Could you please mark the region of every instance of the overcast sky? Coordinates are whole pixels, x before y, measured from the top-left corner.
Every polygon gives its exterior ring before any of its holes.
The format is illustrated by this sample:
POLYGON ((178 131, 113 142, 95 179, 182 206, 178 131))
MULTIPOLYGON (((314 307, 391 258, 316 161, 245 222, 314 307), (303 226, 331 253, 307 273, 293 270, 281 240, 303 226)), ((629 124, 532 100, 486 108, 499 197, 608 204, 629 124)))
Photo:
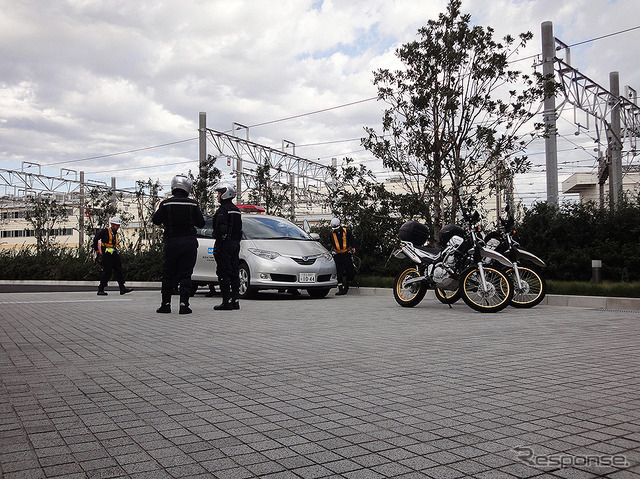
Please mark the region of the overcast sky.
MULTIPOLYGON (((249 126, 250 140, 280 149, 283 138, 296 144, 296 155, 328 164, 332 158, 353 157, 373 168, 377 167, 358 142, 365 126, 377 127, 385 105, 369 98, 376 97, 372 71, 398 67, 395 48, 416 38, 417 29, 446 9, 446 0, 157 0, 151 1, 121 0, 0 0, 0 169, 20 170, 24 162, 38 163, 44 176, 73 175, 68 170, 84 171, 87 179, 109 182, 115 176, 119 187, 130 187, 136 180, 157 179, 166 186, 174 174, 198 169, 198 112, 206 112, 208 129, 229 131, 233 121, 249 126)), ((640 25, 637 0, 463 0, 462 11, 471 14, 473 24, 495 28, 497 36, 531 31, 535 36, 521 58, 541 53, 541 22, 553 21, 554 35, 568 45, 580 44, 571 49, 572 64, 592 80, 608 89, 610 71, 619 71, 621 90, 626 84, 640 90, 639 29, 617 34, 640 25)), ((591 171, 594 165, 594 130, 577 135, 571 121, 561 120, 559 146, 560 181, 575 171, 591 171)), ((516 181, 524 199, 545 198, 545 176, 542 166, 516 181)), ((538 141, 529 150, 532 161, 544 165, 544 143, 538 141)), ((535 59, 521 61, 520 70, 530 73, 535 59)))

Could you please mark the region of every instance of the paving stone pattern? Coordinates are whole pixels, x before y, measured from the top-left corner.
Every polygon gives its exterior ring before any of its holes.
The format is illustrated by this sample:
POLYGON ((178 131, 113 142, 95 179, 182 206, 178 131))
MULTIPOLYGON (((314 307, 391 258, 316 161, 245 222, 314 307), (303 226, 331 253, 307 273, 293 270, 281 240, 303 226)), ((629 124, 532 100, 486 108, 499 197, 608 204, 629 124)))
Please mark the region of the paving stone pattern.
POLYGON ((414 308, 401 308, 388 296, 349 295, 318 300, 271 295, 242 303, 241 311, 211 311, 220 298, 193 297, 193 315, 158 315, 159 292, 139 291, 123 296, 96 297, 94 292, 40 293, 8 293, 0 295, 0 478, 322 478, 415 478, 640 477, 640 313, 543 306, 528 310, 508 309, 495 315, 475 313, 461 302, 451 308, 428 299, 414 308))

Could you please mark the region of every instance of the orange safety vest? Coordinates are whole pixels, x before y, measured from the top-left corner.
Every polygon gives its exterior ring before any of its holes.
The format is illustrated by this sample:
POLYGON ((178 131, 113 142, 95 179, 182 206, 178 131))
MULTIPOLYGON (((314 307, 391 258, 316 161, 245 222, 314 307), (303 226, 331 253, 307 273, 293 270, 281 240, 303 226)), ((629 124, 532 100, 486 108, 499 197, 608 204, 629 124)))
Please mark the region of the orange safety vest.
POLYGON ((341 247, 337 236, 337 232, 335 231, 332 233, 334 246, 334 251, 337 253, 345 253, 348 251, 347 244, 347 234, 346 227, 341 228, 343 232, 342 239, 342 247, 341 247))
POLYGON ((102 247, 105 248, 117 248, 117 246, 119 242, 117 231, 114 236, 111 227, 107 228, 109 237, 109 239, 107 243, 102 242, 102 247))

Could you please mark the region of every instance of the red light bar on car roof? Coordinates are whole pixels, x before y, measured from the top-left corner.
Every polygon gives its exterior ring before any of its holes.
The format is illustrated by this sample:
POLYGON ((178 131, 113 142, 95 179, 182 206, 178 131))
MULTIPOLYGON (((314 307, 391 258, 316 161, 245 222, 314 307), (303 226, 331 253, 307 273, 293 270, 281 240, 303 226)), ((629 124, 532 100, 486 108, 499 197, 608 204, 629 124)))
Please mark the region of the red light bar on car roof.
POLYGON ((239 210, 244 213, 263 213, 267 210, 264 207, 252 205, 246 205, 240 204, 242 205, 236 205, 239 210))

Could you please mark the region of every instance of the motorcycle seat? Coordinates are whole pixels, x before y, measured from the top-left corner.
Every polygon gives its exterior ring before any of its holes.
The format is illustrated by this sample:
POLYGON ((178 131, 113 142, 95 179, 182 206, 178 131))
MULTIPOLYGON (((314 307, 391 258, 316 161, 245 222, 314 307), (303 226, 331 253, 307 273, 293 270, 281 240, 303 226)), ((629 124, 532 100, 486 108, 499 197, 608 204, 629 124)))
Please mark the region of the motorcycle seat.
POLYGON ((436 255, 440 253, 440 248, 436 248, 421 246, 414 245, 416 248, 424 252, 426 252, 433 255, 436 255))

